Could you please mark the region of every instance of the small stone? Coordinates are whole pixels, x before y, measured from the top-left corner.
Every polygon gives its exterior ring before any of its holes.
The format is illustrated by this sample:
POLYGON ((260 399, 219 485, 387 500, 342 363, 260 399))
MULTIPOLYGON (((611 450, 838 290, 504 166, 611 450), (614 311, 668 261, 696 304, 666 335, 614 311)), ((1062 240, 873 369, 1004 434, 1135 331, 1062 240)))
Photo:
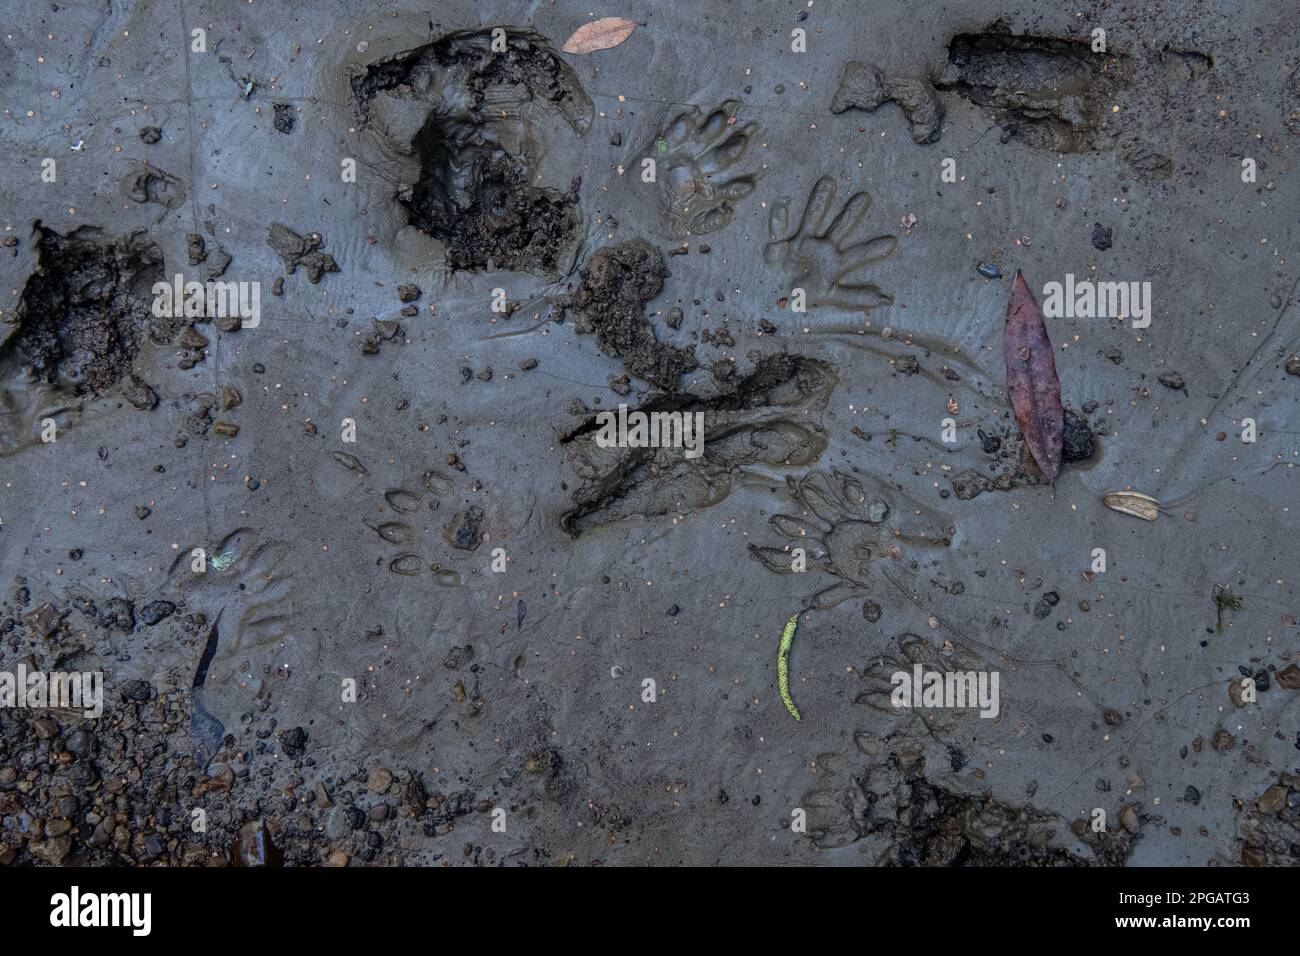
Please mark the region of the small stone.
POLYGON ((1287 790, 1279 784, 1274 784, 1265 790, 1258 800, 1256 805, 1259 811, 1266 815, 1274 815, 1280 812, 1286 804, 1287 790))
POLYGON ((1185 388, 1186 384, 1182 375, 1175 371, 1162 373, 1157 380, 1163 385, 1174 390, 1181 390, 1185 388))
POLYGON ((410 303, 416 301, 420 298, 422 293, 418 286, 411 284, 403 284, 398 286, 398 292, 399 300, 404 303, 410 303))
POLYGON ((865 600, 863 606, 862 611, 865 619, 872 623, 878 622, 881 618, 883 612, 880 604, 871 600, 865 600))
POLYGON ((366 783, 367 788, 370 792, 381 795, 387 792, 392 785, 393 777, 392 773, 388 770, 384 768, 373 768, 368 775, 366 783))
POLYGON ((1290 690, 1300 690, 1300 665, 1293 663, 1282 670, 1276 672, 1275 678, 1279 687, 1290 690))
POLYGON ((158 396, 152 388, 136 377, 132 375, 131 382, 126 391, 126 398, 131 405, 140 410, 151 410, 158 405, 158 396))
POLYGON ((530 357, 523 360, 519 363, 519 368, 524 371, 529 371, 538 367, 539 361, 534 357, 530 357))
POLYGON ((180 343, 182 347, 190 349, 202 349, 208 346, 209 340, 195 329, 193 324, 185 328, 180 337, 180 343))
POLYGON ((339 840, 344 838, 352 829, 349 818, 348 808, 341 805, 334 805, 326 816, 325 830, 326 836, 332 840, 339 840))
POLYGON ((142 142, 146 144, 153 144, 158 142, 161 138, 162 132, 160 127, 152 126, 147 126, 139 129, 139 136, 142 142))
POLYGON ((1228 694, 1234 706, 1240 708, 1245 706, 1247 702, 1244 698, 1245 692, 1245 680, 1233 679, 1228 682, 1228 694))
POLYGON ((222 421, 218 421, 213 424, 212 429, 217 434, 225 438, 232 438, 236 437, 240 429, 238 425, 233 423, 222 421))

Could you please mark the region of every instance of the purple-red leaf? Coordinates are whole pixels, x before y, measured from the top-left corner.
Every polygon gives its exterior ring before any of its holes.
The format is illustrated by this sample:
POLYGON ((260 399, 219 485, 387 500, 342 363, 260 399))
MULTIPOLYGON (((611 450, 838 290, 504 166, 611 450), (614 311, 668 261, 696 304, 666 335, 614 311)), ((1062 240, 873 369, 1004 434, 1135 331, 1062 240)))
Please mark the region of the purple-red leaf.
POLYGON ((1015 417, 1035 462, 1049 480, 1054 480, 1061 467, 1064 425, 1060 382, 1056 371, 1053 351, 1038 304, 1021 274, 1017 271, 1008 305, 1004 334, 1004 351, 1007 373, 1007 385, 1015 417))

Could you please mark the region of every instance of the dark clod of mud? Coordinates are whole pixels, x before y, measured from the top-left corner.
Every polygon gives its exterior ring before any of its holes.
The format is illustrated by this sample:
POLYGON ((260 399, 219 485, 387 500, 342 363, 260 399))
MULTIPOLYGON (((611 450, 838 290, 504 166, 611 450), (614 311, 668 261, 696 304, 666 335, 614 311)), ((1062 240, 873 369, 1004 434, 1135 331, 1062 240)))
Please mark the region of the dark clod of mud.
POLYGON ((880 69, 871 64, 850 60, 845 66, 841 81, 832 101, 831 112, 838 114, 851 109, 859 109, 870 112, 892 99, 897 103, 907 118, 913 140, 918 144, 927 144, 939 141, 944 111, 933 86, 925 79, 886 76, 880 69))
POLYGON ((482 539, 482 527, 485 516, 483 509, 477 506, 470 506, 456 513, 445 532, 446 541, 454 548, 471 551, 477 549, 482 539))
POLYGON ((595 333, 601 350, 620 357, 628 372, 670 391, 675 390, 681 375, 697 367, 693 348, 683 349, 657 341, 653 327, 644 314, 644 307, 659 294, 668 274, 661 251, 640 239, 602 248, 594 253, 583 270, 579 287, 564 304, 576 313, 575 330, 580 334, 595 333))
POLYGON ((284 134, 289 134, 293 131, 296 118, 291 104, 275 104, 273 124, 277 131, 284 134))
POLYGON ((438 131, 426 127, 416 139, 422 162, 421 177, 405 204, 412 224, 443 243, 449 267, 456 271, 482 271, 491 269, 553 275, 564 271, 564 257, 574 241, 581 222, 578 212, 579 177, 574 179, 566 193, 530 185, 525 167, 502 152, 474 158, 462 196, 447 179, 447 168, 437 160, 444 147, 438 131))
POLYGON ((1095 451, 1095 437, 1086 420, 1067 408, 1064 413, 1064 426, 1062 460, 1066 462, 1079 462, 1091 459, 1095 451))
POLYGON ((104 392, 129 373, 146 329, 165 339, 173 330, 151 326, 152 285, 163 278, 163 252, 141 232, 110 241, 96 227, 80 227, 66 236, 37 224, 39 264, 25 285, 18 311, 17 331, 0 349, 0 358, 7 360, 16 353, 30 377, 50 385, 63 384, 76 394, 104 392))
POLYGON ((283 261, 288 274, 293 274, 300 265, 306 271, 308 280, 312 284, 318 284, 326 273, 339 273, 339 268, 332 256, 320 250, 324 243, 323 237, 317 232, 303 236, 276 222, 270 228, 267 242, 283 261))

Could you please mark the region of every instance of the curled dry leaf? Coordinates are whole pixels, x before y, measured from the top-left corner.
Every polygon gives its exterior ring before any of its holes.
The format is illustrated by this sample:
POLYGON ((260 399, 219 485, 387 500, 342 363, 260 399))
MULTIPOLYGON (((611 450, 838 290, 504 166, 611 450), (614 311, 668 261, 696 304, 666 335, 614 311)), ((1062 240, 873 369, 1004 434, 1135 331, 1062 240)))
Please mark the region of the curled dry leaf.
POLYGON ((1147 495, 1131 491, 1106 494, 1103 500, 1106 506, 1113 510, 1141 518, 1148 521, 1155 521, 1159 513, 1157 500, 1147 495))
POLYGON ((624 42, 637 26, 636 22, 620 17, 605 17, 585 24, 577 29, 566 41, 562 48, 563 52, 573 54, 585 54, 614 47, 624 42))
POLYGON ((1049 481, 1054 480, 1061 468, 1064 431, 1064 412, 1061 400, 1061 388, 1055 365, 1053 351, 1039 307, 1021 273, 1017 271, 1012 287, 1004 329, 1004 355, 1007 371, 1007 385, 1015 417, 1034 460, 1049 481))

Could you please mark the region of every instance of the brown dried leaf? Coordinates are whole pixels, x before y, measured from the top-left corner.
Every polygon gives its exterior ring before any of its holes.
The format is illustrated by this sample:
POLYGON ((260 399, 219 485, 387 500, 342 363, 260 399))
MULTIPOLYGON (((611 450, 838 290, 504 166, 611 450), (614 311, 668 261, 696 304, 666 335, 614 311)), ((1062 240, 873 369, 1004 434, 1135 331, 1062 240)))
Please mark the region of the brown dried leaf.
POLYGON ((1049 481, 1054 480, 1060 470, 1063 445, 1064 421, 1060 382, 1056 371, 1053 351, 1040 310, 1021 273, 1017 271, 1012 287, 1004 330, 1004 354, 1007 371, 1007 386, 1016 420, 1025 437, 1026 443, 1035 461, 1049 481))
POLYGON ((563 52, 573 54, 585 54, 614 47, 624 42, 637 26, 636 22, 620 17, 605 17, 582 25, 567 39, 562 48, 563 52))
POLYGON ((1104 496, 1103 501, 1105 505, 1113 510, 1141 518, 1148 521, 1154 521, 1158 516, 1158 500, 1144 494, 1132 491, 1125 491, 1108 494, 1104 496))

